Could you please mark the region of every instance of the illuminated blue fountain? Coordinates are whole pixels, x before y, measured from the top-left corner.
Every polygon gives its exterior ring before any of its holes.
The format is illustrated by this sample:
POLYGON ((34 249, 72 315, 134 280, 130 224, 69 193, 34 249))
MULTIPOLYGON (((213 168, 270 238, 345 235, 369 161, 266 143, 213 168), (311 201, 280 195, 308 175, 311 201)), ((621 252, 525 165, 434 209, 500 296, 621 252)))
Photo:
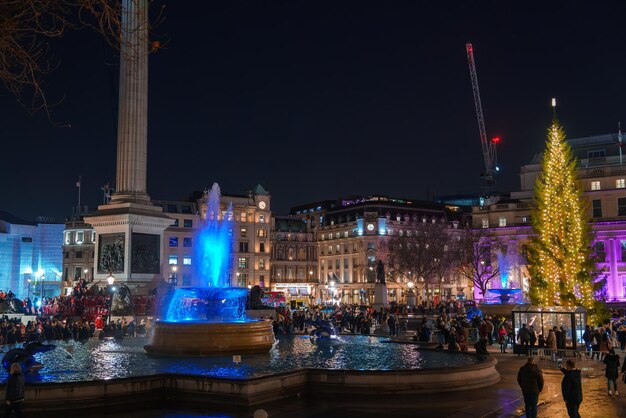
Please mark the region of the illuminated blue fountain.
POLYGON ((501 288, 497 289, 488 289, 488 292, 498 295, 501 304, 508 303, 515 294, 519 293, 522 290, 518 288, 509 288, 509 273, 513 263, 510 255, 504 252, 499 252, 497 255, 499 270, 500 268, 500 282, 501 288))
POLYGON ((167 295, 162 313, 164 320, 156 321, 152 341, 143 348, 149 353, 164 355, 214 355, 268 352, 275 342, 271 321, 246 319, 245 310, 248 289, 230 286, 229 274, 232 259, 233 237, 233 211, 230 203, 226 212, 220 214, 220 187, 215 183, 208 194, 206 215, 204 223, 194 238, 195 253, 194 274, 194 287, 184 288, 176 288, 167 295))
POLYGON ((232 202, 228 207, 226 212, 220 217, 220 189, 218 184, 214 183, 208 194, 207 205, 207 211, 204 224, 194 237, 195 255, 194 274, 200 287, 184 288, 177 288, 168 297, 163 314, 167 322, 201 321, 218 322, 234 322, 245 321, 245 306, 248 290, 230 286, 228 274, 232 258, 233 234, 233 221, 232 202))

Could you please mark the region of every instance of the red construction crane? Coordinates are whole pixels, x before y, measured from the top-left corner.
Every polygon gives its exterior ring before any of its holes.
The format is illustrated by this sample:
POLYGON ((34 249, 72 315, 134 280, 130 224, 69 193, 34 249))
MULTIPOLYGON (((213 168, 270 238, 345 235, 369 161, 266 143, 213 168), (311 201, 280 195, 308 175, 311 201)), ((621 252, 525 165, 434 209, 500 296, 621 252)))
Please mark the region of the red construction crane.
POLYGON ((466 48, 471 80, 478 123, 484 161, 485 170, 481 177, 485 180, 487 188, 495 184, 495 175, 499 170, 497 163, 497 155, 496 146, 500 141, 501 137, 493 137, 490 142, 487 137, 481 101, 472 44, 468 42, 466 48))

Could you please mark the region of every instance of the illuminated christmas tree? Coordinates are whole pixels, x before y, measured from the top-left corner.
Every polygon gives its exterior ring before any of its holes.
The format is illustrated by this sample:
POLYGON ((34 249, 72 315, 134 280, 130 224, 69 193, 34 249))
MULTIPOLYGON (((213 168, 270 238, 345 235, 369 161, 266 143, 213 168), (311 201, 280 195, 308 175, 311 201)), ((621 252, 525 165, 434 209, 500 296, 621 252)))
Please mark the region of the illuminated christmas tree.
POLYGON ((588 317, 595 322, 599 319, 603 308, 601 292, 606 282, 606 278, 598 279, 599 272, 596 267, 596 257, 591 246, 593 239, 587 207, 582 187, 577 178, 576 163, 569 146, 565 141, 565 133, 555 119, 549 130, 540 174, 537 179, 534 198, 533 223, 534 236, 528 245, 529 269, 531 277, 529 295, 533 304, 541 306, 584 306, 588 311, 588 317))

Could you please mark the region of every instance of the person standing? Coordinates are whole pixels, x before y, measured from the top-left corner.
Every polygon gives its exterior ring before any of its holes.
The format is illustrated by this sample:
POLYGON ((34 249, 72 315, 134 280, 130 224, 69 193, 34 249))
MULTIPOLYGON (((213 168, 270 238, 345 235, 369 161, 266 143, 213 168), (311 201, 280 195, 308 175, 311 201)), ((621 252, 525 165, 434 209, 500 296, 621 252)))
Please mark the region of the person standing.
POLYGON ((539 393, 543 390, 544 382, 542 373, 538 366, 534 364, 534 357, 530 356, 527 360, 527 363, 518 370, 517 381, 522 391, 524 397, 526 417, 529 418, 537 418, 537 409, 539 393))
POLYGON ((522 324, 522 328, 520 330, 519 328, 517 339, 520 343, 521 347, 520 351, 518 351, 518 355, 523 354, 528 354, 528 348, 530 340, 530 335, 529 331, 526 327, 526 324, 522 324))
POLYGON ((619 395, 618 390, 617 383, 617 379, 619 375, 618 369, 620 364, 620 358, 611 347, 608 352, 608 353, 604 358, 603 363, 606 365, 605 376, 607 379, 608 394, 612 395, 611 384, 612 382, 615 395, 619 395))
POLYGON ((563 398, 566 404, 568 414, 570 418, 580 418, 579 408, 583 398, 582 395, 582 383, 580 370, 575 369, 575 364, 573 360, 567 360, 565 368, 561 367, 561 371, 564 375, 561 385, 563 398))
POLYGON ((25 377, 21 369, 21 365, 18 363, 13 363, 10 368, 10 374, 7 380, 7 384, 5 398, 5 417, 9 417, 12 410, 14 410, 17 418, 22 418, 22 405, 24 398, 25 377))

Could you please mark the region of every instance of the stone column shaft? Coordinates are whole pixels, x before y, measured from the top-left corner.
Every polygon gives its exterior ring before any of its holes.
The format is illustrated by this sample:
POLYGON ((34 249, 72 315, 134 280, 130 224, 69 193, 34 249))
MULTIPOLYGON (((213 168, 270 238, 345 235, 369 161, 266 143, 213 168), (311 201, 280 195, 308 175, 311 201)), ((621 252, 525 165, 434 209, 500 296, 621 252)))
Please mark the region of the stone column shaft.
POLYGON ((146 191, 147 152, 148 64, 148 0, 122 0, 122 18, 120 58, 120 80, 117 143, 117 167, 116 192, 113 197, 112 203, 130 202, 143 203, 149 203, 149 198, 146 191))

